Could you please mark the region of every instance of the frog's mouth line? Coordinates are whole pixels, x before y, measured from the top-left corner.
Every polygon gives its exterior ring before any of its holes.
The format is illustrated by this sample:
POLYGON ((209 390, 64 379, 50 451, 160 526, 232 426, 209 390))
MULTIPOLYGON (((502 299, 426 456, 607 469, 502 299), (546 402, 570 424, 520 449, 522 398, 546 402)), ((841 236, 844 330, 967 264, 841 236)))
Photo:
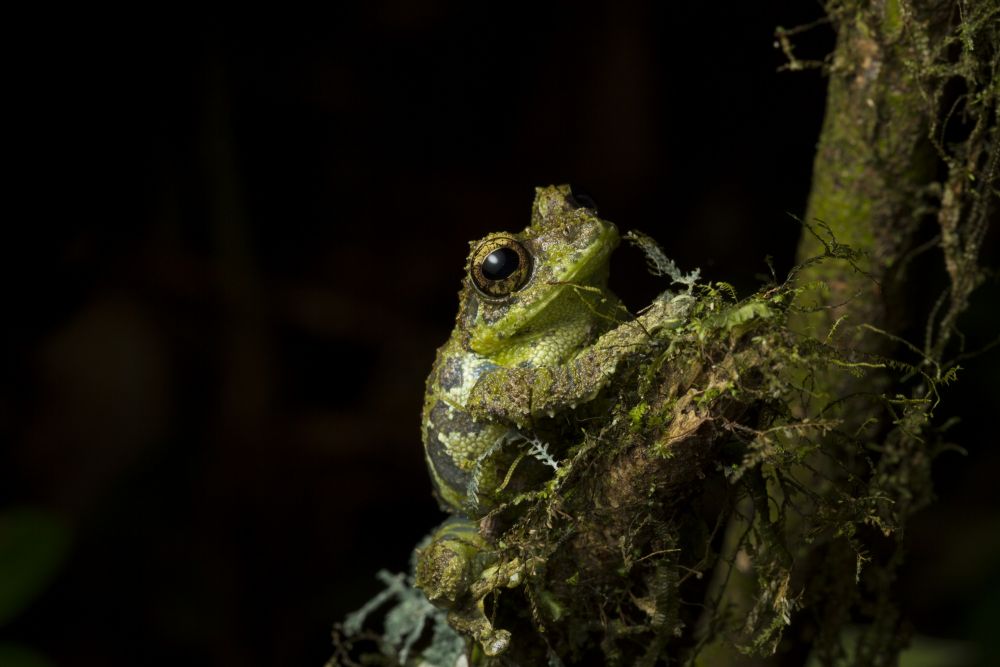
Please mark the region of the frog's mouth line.
MULTIPOLYGON (((565 289, 572 288, 578 276, 590 274, 596 265, 605 260, 617 246, 619 238, 617 227, 612 223, 603 220, 602 228, 598 236, 588 247, 581 258, 569 272, 547 283, 553 287, 546 294, 520 312, 517 321, 528 322, 532 320, 562 294, 565 289)), ((494 351, 506 340, 512 337, 517 331, 505 331, 504 323, 509 319, 505 316, 480 335, 473 334, 470 341, 470 347, 477 353, 488 354, 494 351)), ((540 262, 536 261, 532 276, 526 285, 531 285, 536 278, 540 262)), ((516 297, 517 291, 512 296, 516 297)))

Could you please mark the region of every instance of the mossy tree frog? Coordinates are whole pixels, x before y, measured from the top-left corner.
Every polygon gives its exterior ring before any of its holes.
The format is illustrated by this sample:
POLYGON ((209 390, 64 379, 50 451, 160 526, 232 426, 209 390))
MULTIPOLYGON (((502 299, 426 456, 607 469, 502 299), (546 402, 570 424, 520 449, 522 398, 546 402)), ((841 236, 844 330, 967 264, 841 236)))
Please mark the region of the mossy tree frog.
MULTIPOLYGON (((556 456, 579 429, 579 421, 625 359, 647 343, 651 334, 665 321, 662 311, 633 319, 607 287, 610 255, 619 242, 617 228, 575 197, 567 185, 537 188, 529 227, 518 233, 494 233, 471 245, 456 324, 448 341, 440 348, 426 387, 422 426, 425 455, 438 499, 454 516, 438 529, 417 560, 416 583, 434 604, 449 610, 450 624, 481 643, 486 654, 493 655, 505 650, 510 638, 506 631, 494 628, 483 612, 482 596, 498 586, 517 586, 524 574, 515 562, 499 566, 490 561, 490 544, 474 521, 552 472, 540 460, 523 456, 525 443, 539 444, 553 467, 549 445, 556 456)), ((653 311, 667 306, 655 301, 653 311)))

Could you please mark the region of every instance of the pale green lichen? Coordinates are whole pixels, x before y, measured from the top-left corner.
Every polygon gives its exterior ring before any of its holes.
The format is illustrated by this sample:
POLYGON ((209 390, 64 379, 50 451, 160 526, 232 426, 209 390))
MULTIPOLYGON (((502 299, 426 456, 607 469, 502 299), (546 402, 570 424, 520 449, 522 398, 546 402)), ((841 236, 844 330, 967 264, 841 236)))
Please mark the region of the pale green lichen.
POLYGON ((446 613, 430 603, 422 593, 413 586, 412 577, 381 570, 376 575, 386 588, 357 611, 347 616, 334 635, 337 652, 328 663, 328 667, 352 664, 352 640, 365 639, 377 641, 381 657, 391 659, 395 664, 425 667, 455 667, 466 653, 465 640, 449 625, 446 613), (381 634, 364 633, 363 628, 370 617, 375 616, 381 609, 384 620, 381 634))

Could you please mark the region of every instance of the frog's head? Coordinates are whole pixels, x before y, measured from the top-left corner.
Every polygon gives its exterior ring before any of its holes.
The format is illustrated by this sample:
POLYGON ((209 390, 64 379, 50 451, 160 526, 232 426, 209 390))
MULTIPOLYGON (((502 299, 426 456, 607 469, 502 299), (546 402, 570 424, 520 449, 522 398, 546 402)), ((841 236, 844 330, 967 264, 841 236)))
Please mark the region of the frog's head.
POLYGON ((568 185, 537 188, 530 225, 520 233, 496 233, 472 243, 463 290, 459 325, 468 336, 468 346, 476 352, 490 357, 513 345, 520 345, 550 334, 572 321, 577 322, 595 316, 606 293, 609 259, 619 240, 616 226, 598 217, 595 210, 575 199, 568 185))

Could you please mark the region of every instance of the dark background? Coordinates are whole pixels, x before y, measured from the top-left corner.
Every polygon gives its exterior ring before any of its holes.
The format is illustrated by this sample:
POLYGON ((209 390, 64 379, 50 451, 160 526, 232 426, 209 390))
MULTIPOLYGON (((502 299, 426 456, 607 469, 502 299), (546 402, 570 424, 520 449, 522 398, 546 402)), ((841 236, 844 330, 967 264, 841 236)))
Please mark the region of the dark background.
MULTIPOLYGON (((526 11, 469 2, 370 3, 319 15, 143 16, 67 16, 43 22, 14 62, 11 136, 21 149, 12 189, 29 204, 8 220, 0 452, 0 507, 41 507, 65 525, 69 543, 49 584, 0 630, 0 639, 33 648, 60 665, 319 665, 329 656, 329 626, 377 592, 376 569, 405 569, 411 547, 440 520, 425 471, 418 429, 424 377, 451 328, 467 242, 488 232, 525 226, 535 185, 569 182, 591 194, 607 219, 654 235, 680 264, 751 291, 770 254, 781 273, 791 266, 800 228, 785 212, 803 213, 826 83, 818 73, 781 73, 772 30, 818 19, 819 5, 787 0, 773 3, 556 3, 526 11)), ((913 548, 899 588, 920 634, 978 641, 998 621, 1000 517, 994 479, 1000 462, 991 423, 999 356, 995 351, 973 363, 945 398, 946 409, 967 419, 950 432, 970 455, 947 454, 938 462, 939 504, 921 515, 911 533, 913 548)), ((664 287, 643 272, 640 254, 623 247, 613 263, 612 287, 635 308, 664 287)), ((998 326, 983 295, 966 324, 971 341, 987 341, 998 326)), ((822 26, 800 36, 800 57, 821 57, 833 47, 832 30, 822 26)))

